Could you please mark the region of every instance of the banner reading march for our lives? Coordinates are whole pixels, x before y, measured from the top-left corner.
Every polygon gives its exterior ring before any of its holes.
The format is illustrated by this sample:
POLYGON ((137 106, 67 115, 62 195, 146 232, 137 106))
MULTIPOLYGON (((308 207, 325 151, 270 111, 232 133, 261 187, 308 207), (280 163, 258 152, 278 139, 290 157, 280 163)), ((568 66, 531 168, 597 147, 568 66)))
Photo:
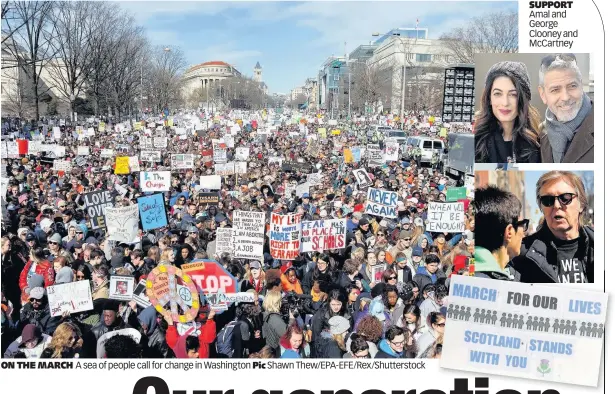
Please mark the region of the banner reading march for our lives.
POLYGON ((588 291, 567 287, 556 287, 458 275, 452 275, 446 312, 446 341, 440 361, 440 367, 482 373, 488 373, 595 387, 598 383, 605 333, 608 296, 601 292, 588 291))
POLYGON ((300 252, 301 236, 301 214, 289 215, 280 215, 273 213, 271 215, 270 232, 269 236, 270 240, 270 251, 272 258, 283 260, 292 260, 298 256, 300 252))
POLYGON ((323 251, 335 249, 342 249, 346 247, 346 229, 347 224, 345 219, 333 219, 331 220, 303 221, 301 225, 301 252, 323 251))
POLYGON ((372 188, 369 187, 366 204, 365 213, 369 215, 379 216, 389 218, 396 218, 398 215, 398 209, 397 205, 398 199, 398 194, 395 192, 372 188))

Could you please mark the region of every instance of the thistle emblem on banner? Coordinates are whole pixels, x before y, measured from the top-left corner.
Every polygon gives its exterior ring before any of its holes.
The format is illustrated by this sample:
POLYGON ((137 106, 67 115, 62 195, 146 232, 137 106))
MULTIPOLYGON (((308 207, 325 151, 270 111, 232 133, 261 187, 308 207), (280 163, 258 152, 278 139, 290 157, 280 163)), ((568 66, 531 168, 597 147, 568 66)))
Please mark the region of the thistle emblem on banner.
POLYGON ((543 377, 547 374, 551 372, 551 368, 549 366, 549 360, 543 359, 542 359, 538 368, 537 367, 537 371, 541 373, 543 377))

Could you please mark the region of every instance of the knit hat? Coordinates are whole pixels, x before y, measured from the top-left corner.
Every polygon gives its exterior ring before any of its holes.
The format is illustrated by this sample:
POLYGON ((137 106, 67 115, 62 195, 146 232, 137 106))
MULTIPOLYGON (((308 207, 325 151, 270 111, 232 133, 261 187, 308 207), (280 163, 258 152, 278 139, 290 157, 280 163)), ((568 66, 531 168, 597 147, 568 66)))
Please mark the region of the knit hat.
POLYGON ((406 230, 402 230, 399 234, 399 239, 411 238, 412 236, 411 232, 406 230))
POLYGON ((29 297, 32 298, 39 300, 43 298, 45 294, 45 289, 42 287, 34 287, 36 288, 32 288, 29 293, 29 297))
POLYGON ((519 83, 524 94, 530 101, 531 97, 531 87, 529 75, 527 67, 523 62, 503 61, 493 65, 488 72, 485 81, 485 86, 490 78, 494 78, 501 75, 506 76, 519 83))
POLYGON ((342 334, 346 332, 350 329, 350 325, 349 321, 345 318, 340 316, 335 316, 331 318, 328 321, 330 328, 330 333, 334 335, 337 335, 342 334))
POLYGON ((38 287, 44 287, 44 278, 42 275, 34 273, 27 280, 26 293, 28 293, 29 289, 32 289, 38 287))
POLYGON ((422 257, 423 253, 423 249, 419 246, 417 246, 413 248, 412 253, 412 257, 419 256, 417 257, 422 257))
POLYGON ((385 321, 386 317, 384 313, 384 306, 382 302, 382 301, 378 302, 371 302, 369 309, 369 314, 377 318, 381 321, 385 321))
POLYGON ((69 283, 73 281, 73 272, 71 268, 66 266, 60 269, 56 275, 55 282, 55 284, 62 284, 69 283))
POLYGON ((369 225, 367 224, 369 224, 369 220, 367 218, 363 217, 359 220, 359 226, 369 225))
POLYGON ((42 337, 42 332, 40 328, 34 324, 28 324, 23 327, 21 338, 21 343, 18 347, 23 347, 28 342, 36 339, 40 340, 42 337))
POLYGON ((54 233, 48 240, 48 242, 53 242, 61 245, 62 243, 62 238, 60 234, 56 233, 54 233))

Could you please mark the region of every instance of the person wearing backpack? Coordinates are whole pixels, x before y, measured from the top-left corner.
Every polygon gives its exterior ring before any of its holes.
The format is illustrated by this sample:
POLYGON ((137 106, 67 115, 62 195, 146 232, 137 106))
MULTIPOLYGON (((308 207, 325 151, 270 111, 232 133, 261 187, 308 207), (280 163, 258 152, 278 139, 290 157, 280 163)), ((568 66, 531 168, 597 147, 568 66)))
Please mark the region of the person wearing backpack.
POLYGON ((240 326, 241 322, 235 319, 225 325, 216 336, 216 351, 219 358, 243 358, 243 350, 241 332, 240 326))
MULTIPOLYGON (((282 300, 282 294, 278 291, 269 291, 265 297, 263 307, 265 311, 263 321, 263 335, 268 346, 275 350, 276 354, 280 354, 280 339, 286 332, 288 324, 284 320, 280 312, 282 300)), ((291 313, 291 319, 293 319, 291 313)))

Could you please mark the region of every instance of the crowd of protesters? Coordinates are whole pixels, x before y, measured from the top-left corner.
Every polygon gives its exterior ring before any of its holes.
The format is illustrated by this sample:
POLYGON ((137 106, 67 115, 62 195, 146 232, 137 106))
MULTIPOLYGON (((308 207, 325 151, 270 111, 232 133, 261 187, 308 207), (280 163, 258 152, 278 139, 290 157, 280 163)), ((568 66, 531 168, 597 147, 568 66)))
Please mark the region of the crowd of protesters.
MULTIPOLYGON (((137 130, 130 122, 122 131, 110 122, 92 137, 84 137, 72 126, 60 126, 61 138, 53 134, 53 124, 37 127, 28 136, 65 146, 68 160, 75 161, 77 146, 90 146, 87 162, 66 172, 54 170, 46 152, 3 158, 3 178, 7 180, 3 203, 2 238, 2 355, 14 358, 132 357, 181 358, 436 358, 441 354, 446 317, 446 297, 451 274, 466 274, 474 251, 474 220, 470 198, 458 200, 464 202, 465 231, 454 233, 427 232, 429 202, 446 202, 448 188, 462 184, 443 175, 436 165, 427 169, 415 160, 398 160, 371 167, 365 156, 357 163, 345 163, 343 150, 364 145, 364 125, 338 125, 341 135, 318 137, 319 122, 283 119, 270 134, 257 133, 266 123, 262 114, 227 113, 208 116, 208 130, 177 135, 161 117, 148 120, 156 126, 137 130), (197 259, 215 260, 239 280, 241 292, 253 292, 255 301, 233 304, 222 313, 203 303, 194 324, 185 332, 171 318, 165 318, 152 307, 109 299, 110 275, 132 275, 137 283, 159 265, 179 266, 197 259), (117 243, 103 230, 91 230, 89 214, 83 209, 82 194, 99 190, 108 190, 116 206, 134 205, 141 194, 138 172, 118 176, 114 173, 115 157, 101 157, 103 148, 138 156, 141 137, 146 133, 169 137, 160 163, 141 163, 141 170, 171 170, 171 191, 164 193, 168 220, 167 227, 140 233, 138 243, 117 243), (302 220, 347 219, 346 247, 340 249, 303 253, 291 261, 273 259, 266 233, 262 259, 247 260, 216 252, 216 230, 232 226, 235 210, 266 212, 267 223, 271 214, 302 214, 302 220), (214 174, 213 162, 202 153, 229 132, 231 122, 242 126, 226 150, 228 161, 234 160, 237 147, 250 147, 247 173, 222 177, 218 204, 199 205, 200 176, 214 174), (52 317, 47 292, 48 287, 77 281, 91 281, 93 310, 52 317), (372 187, 399 193, 396 219, 365 215, 367 188, 360 187, 351 170, 367 170, 372 187), (195 153, 193 169, 171 169, 169 153, 195 153), (321 172, 321 182, 299 197, 293 190, 312 173, 321 172)), ((8 140, 25 136, 22 128, 9 121, 2 129, 8 140)), ((407 136, 436 133, 409 126, 407 136)), ((181 124, 182 114, 176 114, 175 123, 181 124)), ((415 123, 429 122, 425 115, 415 123)))

